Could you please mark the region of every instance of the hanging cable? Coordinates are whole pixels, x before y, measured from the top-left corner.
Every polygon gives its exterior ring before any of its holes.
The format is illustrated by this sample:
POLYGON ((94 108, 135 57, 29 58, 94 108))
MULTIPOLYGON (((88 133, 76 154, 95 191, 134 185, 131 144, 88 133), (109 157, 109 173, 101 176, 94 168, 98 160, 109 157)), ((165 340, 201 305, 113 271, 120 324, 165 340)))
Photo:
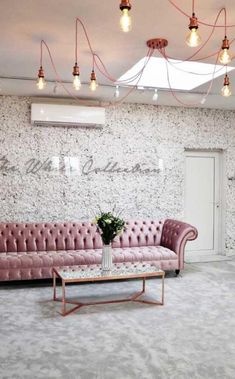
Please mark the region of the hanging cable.
MULTIPOLYGON (((178 6, 177 5, 174 1, 170 0, 167 1, 174 7, 182 14, 188 18, 192 17, 178 6)), ((204 22, 199 19, 198 18, 198 23, 200 23, 202 25, 210 27, 213 27, 213 24, 208 23, 204 22)), ((231 28, 235 27, 235 24, 231 24, 226 26, 227 28, 231 28)), ((223 25, 218 25, 215 27, 220 28, 224 28, 225 26, 225 24, 221 24, 223 25)))

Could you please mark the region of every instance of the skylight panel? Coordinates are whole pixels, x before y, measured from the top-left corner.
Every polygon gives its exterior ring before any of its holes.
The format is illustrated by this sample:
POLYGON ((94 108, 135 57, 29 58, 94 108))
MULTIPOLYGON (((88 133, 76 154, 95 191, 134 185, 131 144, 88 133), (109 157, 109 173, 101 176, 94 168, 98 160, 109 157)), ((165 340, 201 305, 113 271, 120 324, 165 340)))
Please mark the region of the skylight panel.
MULTIPOLYGON (((172 89, 175 90, 181 90, 190 91, 210 81, 213 77, 216 78, 226 73, 226 68, 221 65, 217 65, 211 64, 191 61, 189 62, 185 62, 178 60, 169 59, 168 63, 165 58, 151 57, 148 62, 140 79, 139 77, 128 83, 125 82, 125 85, 143 87, 169 89, 169 82, 172 89), (214 69, 215 70, 214 77, 213 75, 214 69)), ((118 79, 118 81, 124 81, 131 77, 133 77, 140 72, 146 62, 146 56, 134 65, 134 66, 118 79)), ((227 67, 227 73, 235 69, 234 67, 227 67)))

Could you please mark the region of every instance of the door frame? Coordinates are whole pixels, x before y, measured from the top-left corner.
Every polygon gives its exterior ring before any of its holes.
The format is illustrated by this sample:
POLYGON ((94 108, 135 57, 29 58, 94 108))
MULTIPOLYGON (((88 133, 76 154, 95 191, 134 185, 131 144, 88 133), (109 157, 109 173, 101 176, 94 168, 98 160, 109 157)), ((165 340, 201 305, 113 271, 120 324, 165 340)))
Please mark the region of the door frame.
MULTIPOLYGON (((218 198, 219 208, 215 209, 217 213, 216 217, 216 221, 214 233, 216 237, 214 239, 214 250, 210 254, 216 254, 226 255, 225 248, 225 194, 225 188, 226 180, 224 166, 225 168, 225 155, 223 149, 196 149, 184 148, 184 155, 185 158, 184 163, 184 179, 184 215, 186 203, 185 205, 186 197, 185 199, 186 179, 186 156, 210 156, 210 154, 217 159, 218 169, 218 175, 215 175, 215 179, 218 187, 218 198)), ((203 251, 197 252, 199 251, 192 251, 188 252, 191 257, 197 255, 202 254, 208 254, 208 251, 203 251)))

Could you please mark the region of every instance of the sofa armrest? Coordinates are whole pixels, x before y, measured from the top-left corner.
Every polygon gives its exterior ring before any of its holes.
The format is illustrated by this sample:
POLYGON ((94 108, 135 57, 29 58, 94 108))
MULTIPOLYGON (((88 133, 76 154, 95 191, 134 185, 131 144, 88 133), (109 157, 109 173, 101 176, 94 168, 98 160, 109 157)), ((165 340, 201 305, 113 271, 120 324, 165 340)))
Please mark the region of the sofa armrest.
POLYGON ((164 223, 161 238, 161 246, 168 248, 173 251, 178 255, 179 263, 179 269, 183 269, 184 265, 184 252, 185 246, 187 241, 195 240, 198 236, 198 232, 196 228, 189 224, 179 221, 170 219, 166 219, 164 223))

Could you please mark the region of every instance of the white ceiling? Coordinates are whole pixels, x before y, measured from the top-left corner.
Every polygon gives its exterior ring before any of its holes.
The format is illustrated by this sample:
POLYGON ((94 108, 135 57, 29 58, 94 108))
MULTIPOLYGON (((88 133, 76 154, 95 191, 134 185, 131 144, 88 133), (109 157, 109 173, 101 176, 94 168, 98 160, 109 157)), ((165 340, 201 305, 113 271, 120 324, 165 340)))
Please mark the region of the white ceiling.
MULTIPOLYGON (((43 39, 48 43, 60 75, 74 95, 78 93, 72 90, 72 68, 74 64, 74 50, 75 20, 76 16, 82 19, 87 29, 94 51, 100 55, 113 77, 120 77, 139 60, 145 56, 147 51, 146 40, 157 37, 167 38, 168 42, 167 53, 172 57, 183 60, 192 54, 193 50, 186 45, 185 40, 189 20, 181 14, 166 0, 132 0, 132 14, 133 27, 131 33, 123 33, 119 27, 119 0, 18 0, 1 0, 0 22, 1 28, 0 53, 0 94, 54 97, 67 97, 66 91, 59 86, 55 87, 55 76, 48 57, 45 50, 43 64, 48 84, 44 91, 38 91, 35 85, 35 80, 39 66, 40 40, 43 39)), ((92 61, 83 31, 79 26, 78 40, 79 62, 83 86, 78 95, 83 99, 90 99, 102 101, 113 101, 115 85, 109 82, 96 71, 99 84, 96 93, 91 93, 88 87, 92 61)), ((198 106, 229 109, 235 109, 235 72, 230 72, 230 80, 234 95, 229 98, 224 98, 219 94, 224 78, 220 77, 214 80, 212 91, 205 104, 200 104, 201 94, 206 91, 208 84, 199 87, 188 93, 178 93, 179 98, 184 102, 191 103, 199 102, 198 106)), ((213 23, 218 11, 222 6, 226 6, 228 23, 235 23, 235 7, 234 0, 196 0, 196 14, 201 20, 213 23)), ((201 57, 219 50, 224 34, 224 28, 217 28, 209 44, 202 50, 201 57)), ((135 90, 125 101, 153 104, 152 98, 153 92, 146 90, 135 90)), ((158 104, 179 105, 168 91, 159 91, 158 104)), ((187 13, 191 14, 191 0, 175 0, 187 13)), ((201 35, 204 41, 209 34, 211 29, 207 27, 199 26, 201 35)), ((230 28, 227 34, 231 41, 235 36, 235 28, 230 28)), ((206 61, 213 64, 216 58, 210 58, 206 61)), ((120 89, 121 96, 126 93, 126 89, 120 89)), ((222 25, 224 21, 223 15, 219 21, 222 25)), ((235 52, 235 42, 230 49, 235 52)), ((235 66, 234 59, 230 65, 235 66)))

